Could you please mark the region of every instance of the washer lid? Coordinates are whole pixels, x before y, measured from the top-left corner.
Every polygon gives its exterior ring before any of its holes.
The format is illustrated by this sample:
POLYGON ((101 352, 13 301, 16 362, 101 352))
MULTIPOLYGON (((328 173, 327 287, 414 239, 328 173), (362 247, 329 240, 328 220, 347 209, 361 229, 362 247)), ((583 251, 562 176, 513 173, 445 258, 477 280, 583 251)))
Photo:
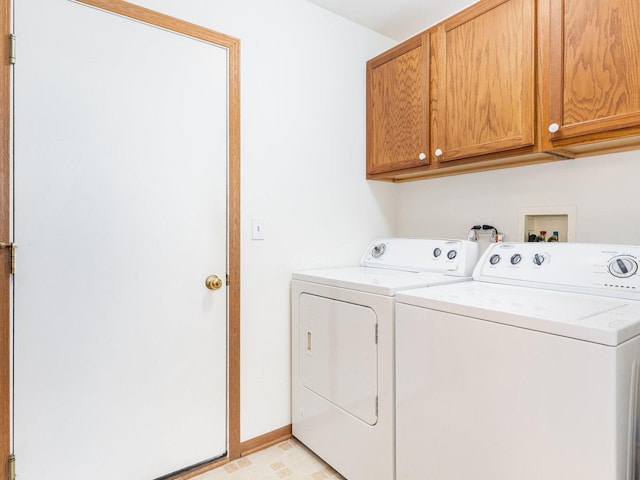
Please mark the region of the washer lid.
POLYGON ((640 333, 640 302, 631 300, 506 285, 489 284, 475 281, 454 285, 446 285, 435 288, 403 291, 396 296, 396 302, 515 326, 611 346, 616 346, 640 333))
POLYGON ((292 273, 292 278, 320 284, 388 296, 394 296, 399 290, 453 283, 470 280, 470 277, 457 277, 435 272, 410 272, 368 267, 347 267, 347 268, 313 270, 292 273))

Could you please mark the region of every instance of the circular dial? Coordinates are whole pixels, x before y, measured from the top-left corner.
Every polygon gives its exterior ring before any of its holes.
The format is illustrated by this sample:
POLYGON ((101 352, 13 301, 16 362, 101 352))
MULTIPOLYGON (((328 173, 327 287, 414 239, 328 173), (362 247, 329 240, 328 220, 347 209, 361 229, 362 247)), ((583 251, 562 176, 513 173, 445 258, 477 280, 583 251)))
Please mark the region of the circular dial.
POLYGON ((500 255, 496 254, 495 254, 490 257, 489 261, 491 265, 496 265, 501 259, 500 255))
POLYGON ((522 258, 520 254, 514 254, 511 258, 510 260, 512 265, 516 265, 520 262, 522 258))
POLYGON ((438 257, 442 254, 440 253, 442 253, 440 248, 435 248, 433 251, 433 256, 437 258, 438 257))
POLYGON ((378 258, 382 256, 386 250, 386 245, 383 243, 379 243, 373 247, 371 254, 372 254, 373 258, 378 258))
POLYGON ((533 258, 533 263, 539 266, 543 264, 545 260, 545 259, 544 255, 540 254, 535 254, 533 258))
POLYGON ((452 260, 456 258, 457 254, 457 251, 455 250, 450 250, 447 254, 448 259, 452 260))
POLYGON ((635 259, 631 257, 623 256, 612 259, 609 264, 609 272, 616 277, 621 278, 627 278, 635 274, 638 270, 638 265, 635 259))

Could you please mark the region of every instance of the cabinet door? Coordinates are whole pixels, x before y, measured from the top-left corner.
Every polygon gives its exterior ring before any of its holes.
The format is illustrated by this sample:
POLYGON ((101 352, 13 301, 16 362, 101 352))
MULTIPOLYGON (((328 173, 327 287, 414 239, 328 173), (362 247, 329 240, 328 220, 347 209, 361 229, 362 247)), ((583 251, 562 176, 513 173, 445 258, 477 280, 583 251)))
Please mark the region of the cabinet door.
POLYGON ((367 175, 399 170, 428 164, 428 141, 429 137, 428 118, 428 87, 429 83, 428 68, 429 51, 428 34, 412 38, 389 51, 367 62, 367 175))
POLYGON ((436 58, 432 104, 432 131, 435 156, 442 162, 529 147, 535 144, 535 61, 534 2, 530 0, 490 0, 479 3, 447 20, 439 28, 432 48, 436 58))
POLYGON ((574 138, 590 134, 594 140, 601 138, 611 138, 612 132, 629 127, 637 127, 640 123, 640 2, 636 0, 547 0, 549 4, 550 13, 549 76, 549 134, 552 142, 572 137, 575 142, 590 141, 588 137, 581 139, 574 138))

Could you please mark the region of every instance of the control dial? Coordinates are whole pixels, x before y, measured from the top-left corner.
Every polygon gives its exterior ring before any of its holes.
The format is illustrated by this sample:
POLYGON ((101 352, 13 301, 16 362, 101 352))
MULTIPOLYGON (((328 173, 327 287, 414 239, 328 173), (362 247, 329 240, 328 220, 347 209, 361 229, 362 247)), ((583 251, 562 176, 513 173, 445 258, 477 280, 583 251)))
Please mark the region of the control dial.
POLYGON ((456 258, 457 254, 457 251, 455 250, 450 250, 447 254, 448 259, 452 260, 456 258))
POLYGON ((440 248, 435 248, 433 251, 433 256, 436 258, 440 256, 441 254, 442 253, 440 248))
POLYGON ((545 256, 542 254, 535 254, 533 258, 533 263, 539 266, 543 264, 545 260, 545 256))
POLYGON ((635 259, 631 257, 625 256, 621 256, 615 258, 610 261, 609 266, 609 272, 616 277, 621 278, 627 278, 633 276, 638 270, 638 265, 635 259))
POLYGON ((379 258, 385 253, 386 249, 386 245, 383 243, 379 243, 372 248, 371 254, 375 259, 379 258))
POLYGON ((501 259, 500 255, 496 254, 493 254, 489 259, 489 261, 491 265, 495 265, 498 264, 501 259))
POLYGON ((515 265, 519 264, 522 259, 521 255, 519 254, 515 254, 511 257, 510 261, 512 265, 515 265))

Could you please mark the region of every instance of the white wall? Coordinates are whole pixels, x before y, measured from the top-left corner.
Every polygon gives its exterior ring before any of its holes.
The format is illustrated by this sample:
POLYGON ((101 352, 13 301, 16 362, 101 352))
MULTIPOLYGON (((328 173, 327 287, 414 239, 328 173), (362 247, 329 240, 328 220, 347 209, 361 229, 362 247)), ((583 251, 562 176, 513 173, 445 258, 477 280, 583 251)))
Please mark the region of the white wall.
POLYGON ((395 185, 365 181, 365 61, 396 43, 302 0, 233 0, 212 2, 207 0, 133 0, 139 4, 239 38, 241 42, 242 162, 242 212, 241 397, 241 440, 245 441, 290 423, 290 279, 292 270, 356 263, 373 237, 391 235, 395 228, 395 185), (264 217, 266 237, 264 241, 251 241, 251 216, 264 217))
POLYGON ((470 226, 490 217, 510 241, 516 239, 518 206, 577 205, 577 241, 640 243, 640 233, 633 182, 640 174, 638 153, 626 153, 399 184, 365 181, 365 61, 396 43, 301 0, 231 0, 214 2, 206 0, 133 0, 140 4, 241 39, 242 114, 242 295, 241 315, 242 353, 241 440, 247 440, 290 423, 290 275, 293 270, 355 263, 372 237, 384 235, 466 237, 470 226), (266 240, 251 241, 251 216, 264 217, 266 240))
POLYGON ((518 207, 561 206, 576 205, 576 242, 640 244, 640 219, 636 181, 640 176, 640 156, 637 151, 619 153, 537 165, 426 180, 399 185, 398 198, 397 234, 411 236, 438 236, 466 238, 469 228, 485 219, 493 219, 494 225, 506 235, 505 241, 521 241, 518 237, 518 207))
POLYGON ((398 184, 365 181, 365 61, 396 43, 301 0, 231 0, 214 2, 206 0, 133 0, 140 4, 241 39, 242 115, 242 296, 241 315, 242 353, 241 440, 247 440, 290 423, 290 275, 293 270, 355 263, 372 237, 388 235, 465 238, 470 226, 490 218, 509 240, 516 240, 518 206, 577 205, 577 241, 640 243, 640 232, 633 181, 640 176, 638 154, 633 152, 398 184), (251 241, 251 216, 264 217, 266 240, 251 241))

